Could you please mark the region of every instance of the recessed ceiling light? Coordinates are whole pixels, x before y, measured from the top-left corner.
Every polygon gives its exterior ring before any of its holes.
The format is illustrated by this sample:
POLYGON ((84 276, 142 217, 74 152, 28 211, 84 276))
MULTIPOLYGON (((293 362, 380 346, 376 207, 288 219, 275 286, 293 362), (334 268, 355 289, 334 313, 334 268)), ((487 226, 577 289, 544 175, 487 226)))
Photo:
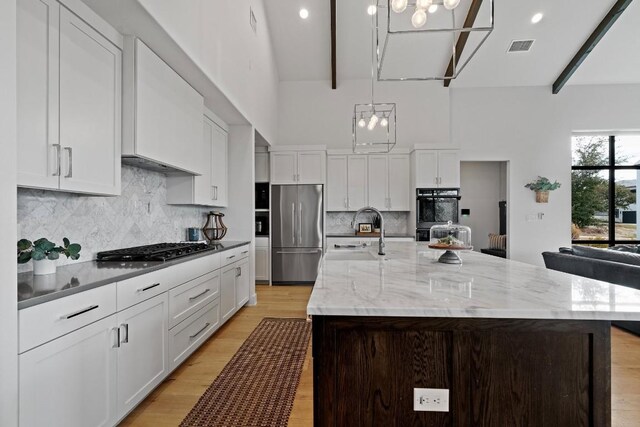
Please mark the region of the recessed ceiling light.
POLYGON ((535 24, 541 21, 543 17, 543 14, 541 13, 535 13, 531 19, 531 22, 535 24))
POLYGON ((300 18, 305 19, 307 19, 309 15, 309 13, 307 9, 303 8, 301 8, 299 12, 299 14, 300 18))
POLYGON ((374 5, 369 5, 367 9, 367 13, 370 15, 375 15, 377 11, 377 7, 374 5))
POLYGON ((433 4, 428 8, 428 12, 433 14, 434 13, 438 10, 438 6, 437 4, 433 4))

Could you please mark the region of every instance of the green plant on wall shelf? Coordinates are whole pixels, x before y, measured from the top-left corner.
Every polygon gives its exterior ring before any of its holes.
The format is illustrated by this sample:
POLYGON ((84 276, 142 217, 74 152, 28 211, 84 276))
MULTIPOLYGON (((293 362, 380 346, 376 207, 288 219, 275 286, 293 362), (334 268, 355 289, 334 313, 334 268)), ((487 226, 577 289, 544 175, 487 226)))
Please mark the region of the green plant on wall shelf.
POLYGON ((538 176, 538 179, 529 183, 525 185, 525 188, 528 188, 536 193, 536 203, 548 203, 548 198, 549 192, 557 189, 562 185, 556 181, 552 183, 547 177, 538 176))
POLYGON ((63 246, 57 246, 45 238, 41 238, 32 242, 26 239, 22 239, 17 242, 17 260, 19 264, 24 264, 32 259, 35 261, 47 259, 50 260, 55 260, 59 258, 60 254, 64 254, 68 258, 75 260, 79 259, 80 255, 81 245, 76 243, 70 243, 69 239, 65 237, 63 240, 63 246))

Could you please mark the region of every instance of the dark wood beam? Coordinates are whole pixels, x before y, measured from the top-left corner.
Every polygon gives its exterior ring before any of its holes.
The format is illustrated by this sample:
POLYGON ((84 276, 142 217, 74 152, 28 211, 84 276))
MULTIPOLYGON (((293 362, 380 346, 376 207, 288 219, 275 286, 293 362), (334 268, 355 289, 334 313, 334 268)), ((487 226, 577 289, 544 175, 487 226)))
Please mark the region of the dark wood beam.
MULTIPOLYGON (((464 28, 469 28, 473 27, 476 18, 480 9, 483 0, 473 0, 470 6, 464 22, 464 28)), ((458 64, 471 32, 461 32, 456 43, 455 58, 455 63, 458 64)), ((453 76, 454 68, 454 57, 453 53, 444 76, 453 76)), ((444 79, 444 87, 449 87, 452 79, 444 79)))
POLYGON ((336 0, 330 0, 331 16, 331 63, 332 85, 332 89, 337 89, 337 78, 336 55, 336 0))
POLYGON ((618 0, 575 55, 553 84, 552 89, 552 94, 557 94, 562 88, 587 57, 633 0, 618 0))

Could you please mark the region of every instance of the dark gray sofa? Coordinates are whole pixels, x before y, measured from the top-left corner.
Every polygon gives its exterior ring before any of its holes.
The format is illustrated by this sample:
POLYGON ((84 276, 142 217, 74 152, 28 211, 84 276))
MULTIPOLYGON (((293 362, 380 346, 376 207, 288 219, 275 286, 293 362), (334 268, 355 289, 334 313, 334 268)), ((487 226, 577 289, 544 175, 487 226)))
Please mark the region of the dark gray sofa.
MULTIPOLYGON (((626 286, 636 289, 640 289, 640 254, 575 245, 571 248, 560 248, 559 252, 546 252, 542 254, 547 268, 589 278, 626 286)), ((615 325, 640 335, 640 322, 611 322, 615 325)))

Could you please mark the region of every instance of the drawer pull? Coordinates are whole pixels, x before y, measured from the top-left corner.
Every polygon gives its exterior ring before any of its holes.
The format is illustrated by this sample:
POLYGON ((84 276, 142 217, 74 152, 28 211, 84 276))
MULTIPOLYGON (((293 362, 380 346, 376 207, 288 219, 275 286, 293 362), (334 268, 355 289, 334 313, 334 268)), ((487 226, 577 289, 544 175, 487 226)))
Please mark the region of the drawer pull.
POLYGON ((190 297, 189 296, 189 301, 195 300, 199 298, 209 292, 210 291, 209 287, 202 292, 194 296, 190 297))
POLYGON ((124 328, 124 334, 120 334, 120 331, 118 334, 120 338, 120 336, 122 337, 120 341, 120 343, 128 343, 129 341, 129 335, 128 324, 125 323, 120 326, 119 329, 124 328))
POLYGON ((246 254, 250 251, 247 250, 240 253, 245 254, 246 254))
POLYGON ((155 283, 155 284, 139 289, 138 288, 138 292, 143 292, 154 288, 160 286, 160 283, 155 283))
POLYGON ((228 257, 225 258, 227 259, 231 259, 236 257, 236 255, 232 255, 228 257))
POLYGON ((116 334, 116 342, 113 348, 119 348, 120 346, 120 328, 118 327, 114 328, 113 329, 116 334))
POLYGON ((193 335, 190 336, 190 339, 193 339, 199 335, 207 329, 210 325, 210 324, 208 321, 200 330, 193 335))
POLYGON ((67 320, 78 316, 93 310, 97 309, 100 305, 92 305, 92 306, 85 308, 75 312, 71 313, 70 314, 61 316, 60 319, 65 320, 67 320))

